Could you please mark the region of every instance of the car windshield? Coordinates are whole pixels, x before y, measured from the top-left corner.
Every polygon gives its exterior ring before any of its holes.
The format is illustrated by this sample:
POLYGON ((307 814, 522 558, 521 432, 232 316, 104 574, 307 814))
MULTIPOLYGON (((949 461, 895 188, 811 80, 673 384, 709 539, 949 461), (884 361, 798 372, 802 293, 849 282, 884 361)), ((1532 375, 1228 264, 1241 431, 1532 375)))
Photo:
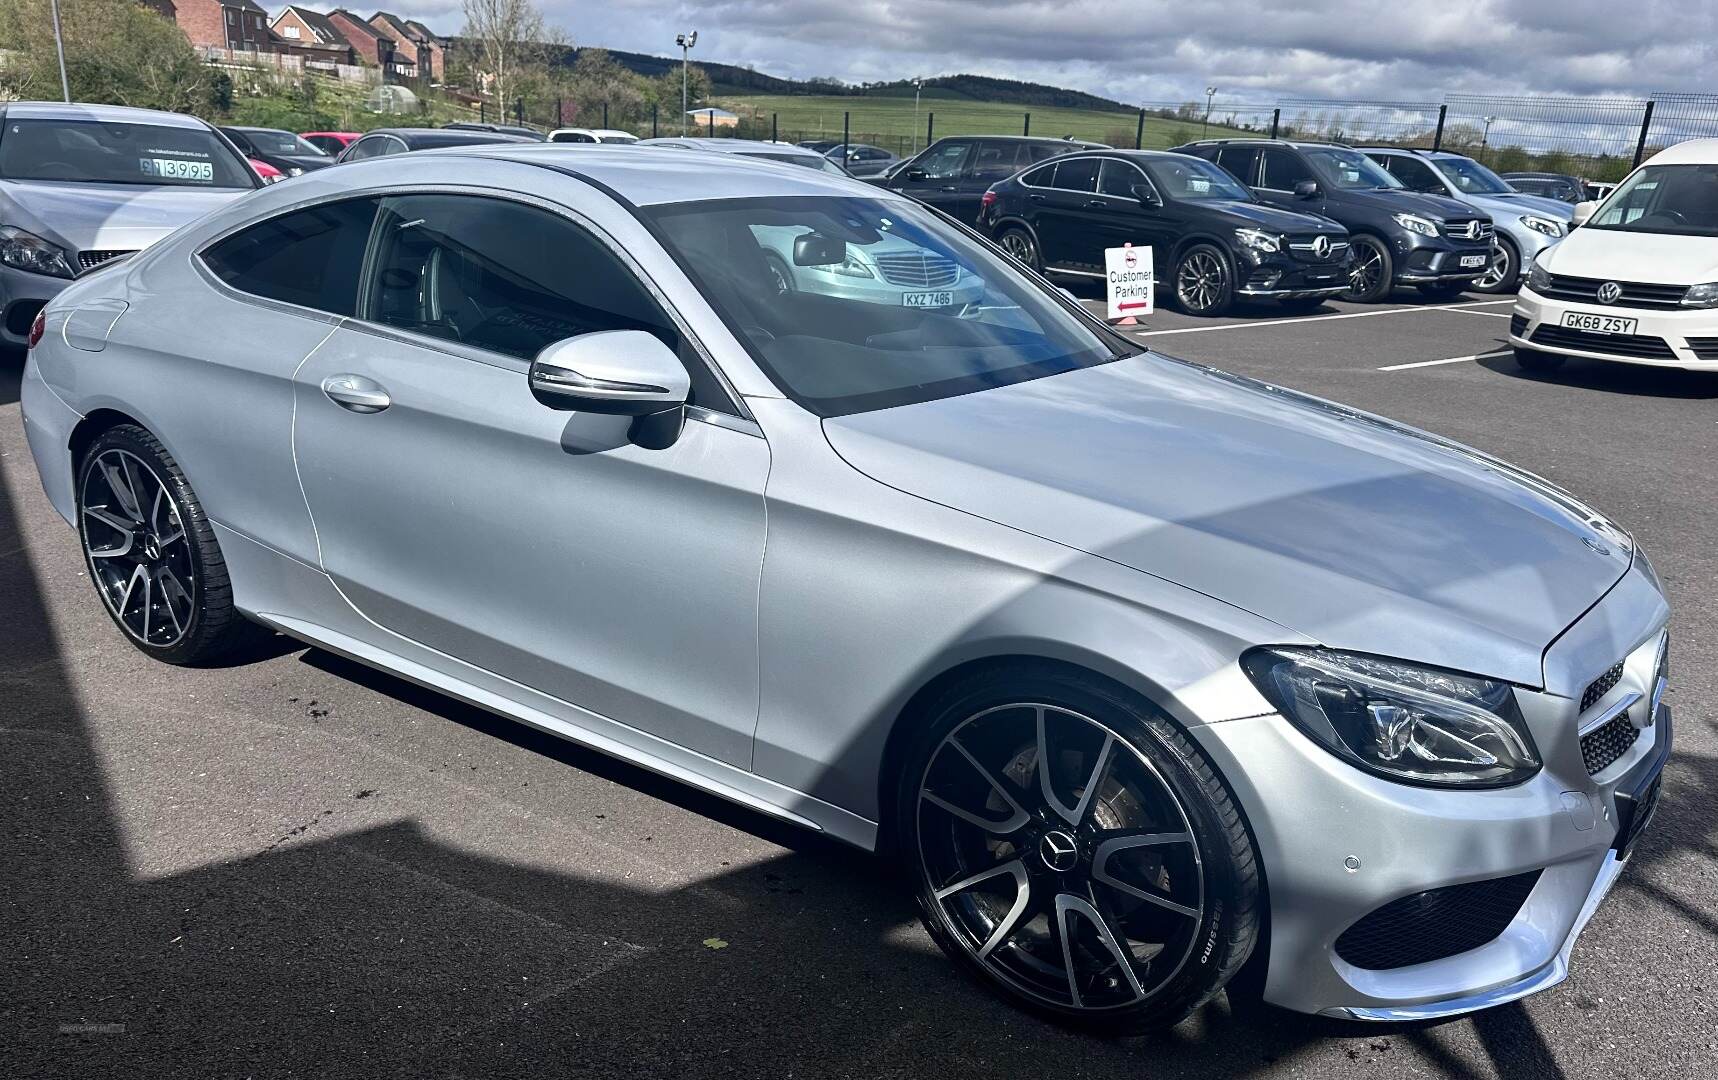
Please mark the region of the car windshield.
POLYGON ((1305 155, 1321 178, 1333 188, 1353 190, 1395 189, 1404 186, 1370 158, 1360 152, 1343 148, 1321 147, 1304 150, 1305 155))
POLYGON ((287 156, 325 156, 322 150, 300 137, 289 132, 277 130, 248 130, 243 133, 249 141, 263 153, 287 156))
POLYGON ((839 175, 846 175, 845 171, 836 163, 821 155, 746 151, 741 155, 810 168, 839 175))
POLYGON ((1188 157, 1180 159, 1149 159, 1144 162, 1146 170, 1154 184, 1165 197, 1175 201, 1220 199, 1225 200, 1254 201, 1251 193, 1222 168, 1202 159, 1188 157))
POLYGON ((1649 165, 1639 170, 1622 183, 1603 203, 1582 228, 1620 231, 1662 233, 1708 237, 1718 236, 1718 164, 1687 164, 1683 165, 1649 165))
POLYGON ((257 184, 247 164, 209 129, 81 120, 15 119, 7 121, 0 135, 0 179, 215 188, 253 188, 257 184))
POLYGON ((706 201, 646 208, 660 236, 739 340, 782 391, 818 416, 837 416, 955 396, 1104 363, 1129 348, 1071 312, 1062 300, 1029 278, 1003 256, 917 204, 857 196, 803 196, 706 201))
POLYGON ((1513 191, 1510 185, 1489 169, 1473 159, 1462 157, 1438 158, 1436 163, 1448 181, 1463 193, 1478 195, 1507 194, 1513 191))

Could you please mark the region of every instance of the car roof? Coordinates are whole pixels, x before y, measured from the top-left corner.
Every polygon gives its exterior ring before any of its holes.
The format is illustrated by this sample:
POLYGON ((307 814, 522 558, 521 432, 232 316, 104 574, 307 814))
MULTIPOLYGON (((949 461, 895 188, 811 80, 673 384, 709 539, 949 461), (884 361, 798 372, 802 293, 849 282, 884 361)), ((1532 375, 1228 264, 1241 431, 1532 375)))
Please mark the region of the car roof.
POLYGON ((784 154, 817 157, 823 156, 812 150, 792 144, 733 138, 709 137, 669 137, 640 140, 640 144, 664 147, 676 146, 735 154, 784 154))
POLYGON ((9 119, 43 119, 78 120, 108 123, 128 123, 178 128, 207 130, 208 125, 198 118, 184 114, 125 106, 80 103, 18 101, 4 104, 4 116, 9 119))
POLYGON ((223 131, 231 130, 243 132, 260 132, 294 134, 286 129, 243 125, 221 125, 223 131))
POLYGON ((1112 149, 1104 144, 1093 141, 1046 136, 990 135, 952 135, 940 137, 937 141, 957 139, 976 139, 981 138, 987 141, 1003 142, 1076 146, 1086 149, 1112 149))
POLYGON ((875 199, 899 200, 903 197, 855 179, 820 170, 785 166, 776 162, 747 160, 748 154, 731 154, 722 168, 712 168, 708 151, 660 147, 648 154, 630 146, 521 142, 450 149, 431 153, 463 158, 473 156, 552 168, 581 177, 632 204, 646 206, 732 198, 857 195, 875 199))
POLYGON ((1235 145, 1284 146, 1299 148, 1328 148, 1355 149, 1350 144, 1335 142, 1326 142, 1298 140, 1247 138, 1198 139, 1184 145, 1189 147, 1235 145))
POLYGON ((1656 153, 1643 164, 1718 164, 1718 138, 1701 138, 1688 140, 1674 144, 1656 153))
POLYGON ((537 141, 523 137, 485 130, 434 128, 378 128, 364 135, 391 135, 411 145, 427 148, 434 148, 503 143, 515 143, 528 144, 537 141))

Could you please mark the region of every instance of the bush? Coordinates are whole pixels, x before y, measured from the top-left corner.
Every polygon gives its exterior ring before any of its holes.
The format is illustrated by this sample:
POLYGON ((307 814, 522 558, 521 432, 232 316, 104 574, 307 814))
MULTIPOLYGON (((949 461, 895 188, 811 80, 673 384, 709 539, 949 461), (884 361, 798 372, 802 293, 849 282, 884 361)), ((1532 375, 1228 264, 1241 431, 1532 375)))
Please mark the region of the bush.
MULTIPOLYGON (((73 100, 212 115, 217 88, 211 69, 203 63, 178 27, 157 13, 130 0, 81 0, 62 6, 61 15, 68 80, 73 100)), ((7 96, 25 99, 60 100, 61 90, 49 0, 0 0, 0 48, 11 51, 0 77, 0 90, 7 96)))

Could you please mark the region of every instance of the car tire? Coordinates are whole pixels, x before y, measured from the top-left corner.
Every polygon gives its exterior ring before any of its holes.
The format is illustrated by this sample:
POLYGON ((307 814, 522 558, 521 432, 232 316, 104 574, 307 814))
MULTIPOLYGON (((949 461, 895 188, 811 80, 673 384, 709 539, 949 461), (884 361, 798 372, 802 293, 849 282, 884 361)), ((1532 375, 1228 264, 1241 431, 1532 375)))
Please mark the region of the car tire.
POLYGON ((132 424, 121 424, 98 435, 79 461, 77 484, 78 528, 87 570, 110 617, 133 645, 152 658, 176 665, 208 664, 256 644, 270 632, 246 619, 234 606, 232 587, 213 527, 176 461, 148 430, 132 424))
POLYGON ((1387 247, 1380 239, 1360 233, 1351 238, 1351 261, 1349 271, 1349 287, 1342 297, 1350 301, 1368 303, 1387 299, 1392 290, 1394 275, 1393 259, 1387 247))
POLYGON ((1521 258, 1513 242, 1500 234, 1496 239, 1492 264, 1488 268, 1487 274, 1475 280, 1472 286, 1474 291, 1487 294, 1513 294, 1518 290, 1521 264, 1521 258))
POLYGON ((930 936, 959 966, 1009 1003, 1067 1025, 1111 1035, 1136 1034, 1172 1026, 1217 993, 1246 962, 1258 939, 1262 898, 1257 860, 1245 822, 1213 766, 1184 731, 1153 706, 1106 680, 1050 665, 984 670, 954 681, 914 714, 895 793, 893 839, 930 936))
POLYGON ((1230 309, 1234 301, 1235 276, 1227 255, 1219 248, 1210 244, 1195 244, 1182 254, 1177 263, 1171 289, 1178 306, 1188 314, 1208 317, 1222 315, 1230 309))
POLYGON ((1038 272, 1042 271, 1041 256, 1035 238, 1031 231, 1021 226, 1007 226, 997 234, 997 243, 1004 251, 1029 269, 1038 272))
POLYGON ((1512 349, 1516 363, 1522 370, 1536 374, 1551 374, 1562 368, 1567 360, 1565 356, 1516 346, 1512 349))

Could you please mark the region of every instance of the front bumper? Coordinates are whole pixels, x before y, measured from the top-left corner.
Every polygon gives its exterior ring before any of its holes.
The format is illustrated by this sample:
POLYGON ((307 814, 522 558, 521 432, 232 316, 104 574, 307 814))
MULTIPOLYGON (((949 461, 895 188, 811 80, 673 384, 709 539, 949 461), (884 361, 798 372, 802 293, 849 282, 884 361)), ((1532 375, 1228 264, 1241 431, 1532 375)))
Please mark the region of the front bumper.
MULTIPOLYGON (((1547 989, 1567 976, 1570 951, 1627 860, 1629 843, 1652 810, 1637 813, 1636 791, 1652 790, 1671 746, 1670 711, 1660 704, 1653 722, 1619 758, 1590 776, 1583 763, 1577 731, 1580 688, 1591 675, 1591 655, 1582 653, 1575 665, 1585 673, 1571 693, 1565 685, 1517 693, 1545 763, 1539 775, 1518 786, 1493 790, 1454 790, 1411 787, 1361 773, 1314 743, 1281 716, 1271 715, 1194 727, 1192 732, 1229 782, 1252 827, 1263 865, 1270 906, 1264 996, 1275 1005, 1307 1013, 1373 1020, 1427 1019, 1481 1009, 1547 989), (1437 889, 1537 873, 1519 908, 1493 939, 1468 950, 1401 967, 1361 968, 1339 956, 1337 941, 1345 931, 1394 901, 1437 889)), ((1614 694, 1640 692, 1653 678, 1663 614, 1661 598, 1633 574, 1625 579, 1627 618, 1612 610, 1584 633, 1592 655, 1609 655, 1600 672, 1626 650, 1625 673, 1614 694), (1617 627, 1626 624, 1629 645, 1615 645, 1617 627)))
POLYGON ((27 272, 8 266, 0 265, 0 342, 20 347, 26 346, 29 327, 35 316, 47 302, 72 283, 72 280, 27 272))
POLYGON ((1240 267, 1241 283, 1235 293, 1242 297, 1281 300, 1335 297, 1348 288, 1348 259, 1304 260, 1291 255, 1258 253, 1243 249, 1240 267))
POLYGON ((1718 309, 1637 308, 1563 301, 1543 297, 1524 286, 1516 299, 1509 336, 1512 345, 1548 353, 1651 366, 1685 368, 1695 370, 1718 370, 1718 309), (1577 340, 1561 336, 1554 340, 1537 340, 1542 328, 1561 328, 1566 311, 1638 320, 1635 335, 1605 337, 1597 334, 1577 340))
POLYGON ((1416 285, 1469 280, 1483 276, 1490 262, 1491 243, 1489 239, 1476 243, 1454 241, 1444 236, 1428 237, 1414 233, 1397 237, 1392 245, 1395 264, 1395 283, 1401 285, 1416 285), (1476 257, 1481 260, 1477 265, 1463 267, 1462 259, 1476 257))

